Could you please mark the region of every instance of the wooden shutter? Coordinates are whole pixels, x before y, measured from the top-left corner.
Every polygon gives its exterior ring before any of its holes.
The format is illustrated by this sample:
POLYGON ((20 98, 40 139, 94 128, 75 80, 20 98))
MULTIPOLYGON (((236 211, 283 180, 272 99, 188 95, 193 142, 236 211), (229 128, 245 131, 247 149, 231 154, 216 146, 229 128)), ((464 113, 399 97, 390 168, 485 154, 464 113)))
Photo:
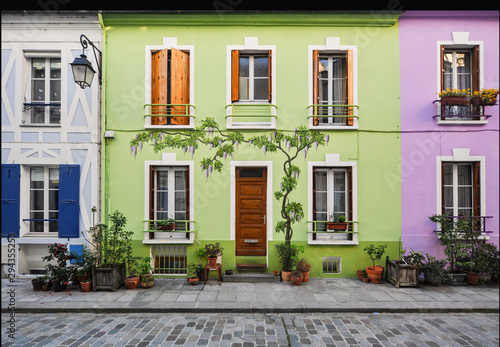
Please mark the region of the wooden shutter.
POLYGON ((480 81, 479 77, 480 73, 480 68, 479 61, 480 63, 479 50, 479 46, 475 46, 472 50, 471 54, 472 66, 472 88, 471 92, 474 91, 479 91, 480 89, 480 81))
MULTIPOLYGON (((313 174, 312 172, 313 178, 312 176, 313 183, 312 181, 313 187, 313 200, 312 204, 313 214, 313 219, 315 222, 316 218, 316 168, 313 168, 313 174)), ((316 240, 316 233, 313 233, 312 235, 312 239, 315 240, 316 240)), ((314 223, 313 225, 315 225, 314 223)))
POLYGON ((231 98, 232 102, 238 101, 239 99, 239 51, 237 50, 233 50, 231 54, 232 55, 231 68, 231 98))
MULTIPOLYGON (((155 220, 155 208, 154 204, 155 198, 154 199, 155 185, 155 168, 152 164, 150 167, 149 174, 149 219, 151 220, 155 220)), ((149 235, 149 239, 154 239, 154 232, 150 232, 149 235)), ((151 229, 154 224, 154 222, 150 222, 149 225, 149 230, 151 229)))
POLYGON ((481 199, 480 194, 480 162, 473 162, 473 215, 476 216, 481 216, 481 207, 480 203, 481 199))
MULTIPOLYGON (((189 170, 189 166, 186 166, 185 177, 186 183, 186 220, 191 220, 190 216, 190 212, 189 205, 190 207, 189 194, 190 189, 189 182, 189 177, 190 173, 189 170)), ((187 232, 190 228, 190 223, 186 223, 187 232)), ((186 238, 189 239, 190 234, 188 233, 186 233, 186 238)))
MULTIPOLYGON (((352 188, 353 184, 352 177, 352 167, 347 167, 347 214, 346 218, 349 222, 353 220, 353 203, 352 188)), ((352 233, 348 233, 348 238, 349 240, 353 240, 353 235, 352 233)), ((349 231, 355 231, 351 223, 348 228, 349 231)))
MULTIPOLYGON (((189 76, 190 64, 189 53, 172 48, 171 51, 171 104, 189 104, 190 84, 190 74, 189 76)), ((189 125, 190 121, 189 117, 171 117, 171 124, 182 125, 189 125)), ((171 113, 173 115, 185 115, 190 109, 185 106, 173 106, 171 113)))
POLYGON ((80 165, 59 165, 59 180, 58 221, 58 236, 61 238, 78 238, 80 234, 79 227, 79 214, 80 208, 79 204, 80 182, 80 165))
POLYGON ((445 215, 445 197, 444 180, 445 162, 441 162, 441 214, 445 215))
MULTIPOLYGON (((168 104, 168 49, 163 50, 159 51, 152 54, 152 87, 151 104, 168 104)), ((151 106, 151 114, 158 114, 167 115, 167 106, 151 106)), ((151 125, 162 125, 167 124, 167 117, 151 117, 151 125)))
POLYGON ((441 45, 440 48, 440 68, 441 74, 440 72, 441 86, 441 90, 444 90, 444 83, 445 79, 444 74, 445 70, 444 65, 444 53, 445 49, 443 45, 441 45))
MULTIPOLYGON (((352 106, 354 101, 353 96, 353 51, 351 50, 347 50, 347 104, 352 106)), ((353 117, 348 117, 347 120, 347 125, 353 125, 353 117)), ((353 108, 349 106, 348 111, 348 115, 352 116, 353 114, 353 108)))
POLYGON ((268 52, 268 99, 270 103, 272 100, 272 52, 270 49, 268 52))
MULTIPOLYGON (((313 104, 319 104, 319 86, 320 88, 319 79, 319 51, 314 49, 313 54, 313 104)), ((315 126, 319 124, 319 117, 313 117, 313 125, 315 126)), ((313 107, 313 114, 316 115, 318 114, 318 109, 317 107, 313 107)))
POLYGON ((9 237, 9 235, 14 235, 14 237, 19 237, 20 219, 20 165, 18 164, 1 165, 1 199, 2 203, 1 212, 1 237, 9 237))

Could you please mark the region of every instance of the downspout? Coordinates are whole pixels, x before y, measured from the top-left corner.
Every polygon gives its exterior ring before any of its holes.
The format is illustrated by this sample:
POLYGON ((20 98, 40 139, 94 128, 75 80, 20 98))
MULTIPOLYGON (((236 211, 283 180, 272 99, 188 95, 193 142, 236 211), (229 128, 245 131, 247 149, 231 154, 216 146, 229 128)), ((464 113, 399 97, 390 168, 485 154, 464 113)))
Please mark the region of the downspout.
POLYGON ((102 68, 102 74, 101 79, 102 83, 101 88, 101 113, 100 128, 101 152, 100 175, 99 179, 100 191, 100 223, 107 224, 107 219, 109 207, 109 192, 109 184, 108 180, 109 174, 109 168, 108 151, 106 139, 104 136, 107 128, 106 99, 106 87, 107 65, 107 28, 105 27, 101 12, 98 12, 98 17, 102 32, 102 60, 101 64, 102 68))

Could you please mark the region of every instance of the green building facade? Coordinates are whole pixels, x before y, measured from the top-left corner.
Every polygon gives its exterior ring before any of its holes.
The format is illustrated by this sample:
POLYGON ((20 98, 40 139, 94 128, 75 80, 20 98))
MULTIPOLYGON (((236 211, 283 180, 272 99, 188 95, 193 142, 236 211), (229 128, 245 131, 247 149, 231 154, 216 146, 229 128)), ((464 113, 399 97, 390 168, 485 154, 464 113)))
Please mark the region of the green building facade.
POLYGON ((197 248, 207 243, 219 242, 223 248, 222 269, 236 269, 236 264, 266 263, 266 272, 281 268, 273 245, 284 241, 284 235, 274 230, 281 218, 281 204, 273 194, 281 188, 284 153, 267 151, 242 143, 224 160, 221 171, 206 172, 200 163, 203 158, 214 157, 214 150, 201 145, 195 151, 167 148, 155 152, 149 142, 135 148, 129 145, 136 135, 145 131, 186 134, 208 117, 215 120, 224 134, 239 132, 247 138, 260 135, 273 136, 277 131, 292 136, 299 125, 329 136, 328 143, 300 154, 293 163, 302 171, 290 199, 302 204, 305 217, 293 225, 293 244, 304 246, 304 255, 312 265, 310 277, 354 277, 357 271, 372 264, 364 248, 371 244, 388 244, 386 255, 397 257, 401 234, 400 146, 400 107, 398 13, 343 13, 188 14, 125 14, 106 12, 100 15, 103 29, 103 135, 106 131, 103 150, 102 219, 117 209, 127 217, 127 229, 134 231, 134 250, 137 256, 151 256, 155 275, 187 276, 186 264, 198 263, 197 248), (349 221, 347 229, 339 232, 327 231, 326 223, 312 222, 331 220, 342 215, 349 221), (151 231, 152 220, 176 219, 175 231, 151 231))

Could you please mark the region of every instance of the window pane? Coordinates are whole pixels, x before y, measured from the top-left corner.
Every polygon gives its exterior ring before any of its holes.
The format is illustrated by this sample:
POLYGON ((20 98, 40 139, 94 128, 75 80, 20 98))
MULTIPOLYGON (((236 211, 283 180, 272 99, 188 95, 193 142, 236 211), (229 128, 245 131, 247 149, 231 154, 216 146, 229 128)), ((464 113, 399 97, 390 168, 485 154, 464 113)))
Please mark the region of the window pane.
POLYGON ((268 77, 268 57, 260 57, 256 56, 255 58, 254 56, 254 76, 257 77, 268 77))
POLYGON ((44 209, 44 191, 42 190, 31 190, 30 195, 30 209, 33 210, 39 210, 43 211, 44 209))
POLYGON ((43 106, 41 107, 33 107, 31 111, 31 123, 34 124, 43 124, 45 121, 45 111, 43 106))
POLYGON ((472 185, 472 174, 471 165, 467 164, 465 165, 458 165, 458 184, 461 185, 472 185))
POLYGON ((267 100, 269 96, 268 93, 268 81, 267 77, 262 79, 255 79, 254 82, 254 99, 257 100, 267 100))
POLYGON ((157 171, 157 186, 156 184, 157 190, 167 190, 168 188, 168 171, 157 171))
POLYGON ((345 172, 341 172, 338 171, 334 172, 334 191, 339 191, 344 192, 345 190, 345 172))
POLYGON ((30 173, 30 179, 31 185, 30 183, 30 188, 43 188, 44 186, 44 172, 43 168, 31 168, 30 173))
POLYGON ((452 73, 452 68, 453 54, 450 52, 445 52, 444 56, 444 60, 443 65, 445 74, 446 73, 452 73))
POLYGON ((54 59, 50 59, 51 77, 52 78, 61 78, 61 60, 58 58, 52 58, 54 59))
POLYGON ((54 80, 50 81, 50 101, 52 101, 56 102, 61 100, 61 81, 59 80, 54 80))
POLYGON ((175 195, 175 210, 178 211, 186 211, 186 193, 184 192, 176 192, 175 195))
POLYGON ((239 77, 249 77, 249 57, 247 56, 240 56, 239 61, 239 77))
POLYGON ((451 187, 444 187, 444 201, 443 203, 445 207, 452 207, 453 205, 453 188, 451 187))
POLYGON ((49 210, 58 210, 58 190, 49 190, 48 195, 49 193, 49 210))
POLYGON ((45 58, 33 58, 32 61, 32 78, 45 78, 45 58))
POLYGON ((470 73, 471 71, 471 61, 470 56, 471 56, 470 52, 466 52, 462 53, 457 53, 457 72, 460 73, 470 73))
POLYGON ((249 98, 249 78, 247 77, 244 78, 240 77, 239 80, 239 99, 242 100, 248 100, 249 98))
POLYGON ((175 189, 178 190, 186 190, 186 172, 184 171, 175 171, 175 189))
POLYGON ((338 217, 341 213, 343 215, 345 212, 345 193, 335 193, 334 196, 334 212, 336 212, 338 217))
MULTIPOLYGON (((58 222, 56 221, 49 221, 49 232, 58 232, 58 222)), ((58 219, 58 213, 56 212, 53 212, 49 213, 49 219, 58 219)))
POLYGON ((447 163, 444 164, 443 175, 444 185, 452 185, 453 183, 453 164, 447 163))
POLYGON ((472 207, 472 188, 470 187, 459 187, 458 190, 458 206, 459 208, 468 207, 472 207))
POLYGON ((327 193, 325 192, 316 192, 315 197, 315 203, 316 211, 318 212, 322 212, 326 213, 327 211, 327 193))
POLYGON ((156 210, 158 213, 163 211, 164 212, 168 212, 168 193, 166 192, 158 192, 157 195, 157 203, 156 210))
POLYGON ((32 82, 32 102, 44 102, 45 100, 45 81, 43 80, 35 80, 33 81, 32 82))
POLYGON ((60 107, 50 107, 50 124, 60 124, 61 115, 60 112, 60 107))
MULTIPOLYGON (((183 221, 187 220, 186 213, 184 212, 176 212, 175 214, 175 218, 173 218, 177 221, 183 221)), ((175 226, 175 229, 178 230, 186 230, 186 223, 184 222, 177 222, 175 226)))
POLYGON ((320 58, 319 61, 319 77, 322 78, 328 78, 328 59, 326 58, 320 58))
POLYGON ((318 193, 318 191, 322 191, 326 192, 327 190, 327 172, 325 171, 317 171, 315 174, 315 182, 316 186, 315 188, 318 193))
POLYGON ((58 189, 59 187, 59 169, 49 169, 49 189, 58 189))

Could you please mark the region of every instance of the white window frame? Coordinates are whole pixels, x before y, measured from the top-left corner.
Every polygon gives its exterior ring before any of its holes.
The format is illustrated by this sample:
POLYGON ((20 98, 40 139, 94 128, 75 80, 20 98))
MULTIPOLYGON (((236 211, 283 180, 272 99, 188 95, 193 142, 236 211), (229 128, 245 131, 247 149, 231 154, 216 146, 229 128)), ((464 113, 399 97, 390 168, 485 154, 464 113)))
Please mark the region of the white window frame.
MULTIPOLYGON (((36 168, 40 168, 44 170, 44 186, 43 190, 44 194, 44 200, 43 204, 44 206, 43 215, 44 213, 43 219, 49 219, 50 212, 55 212, 49 210, 49 178, 50 169, 55 169, 59 171, 59 166, 39 165, 30 165, 25 168, 27 175, 27 201, 26 212, 24 215, 28 217, 23 219, 31 219, 31 175, 31 169, 36 168)), ((44 221, 43 223, 44 225, 43 232, 31 232, 30 225, 31 221, 23 221, 26 227, 26 232, 23 236, 58 237, 58 229, 54 232, 49 232, 49 221, 44 221)))
MULTIPOLYGON (((150 219, 150 183, 149 178, 151 166, 158 167, 189 167, 189 209, 190 213, 189 220, 195 220, 194 197, 194 161, 177 161, 175 153, 162 153, 162 160, 145 161, 144 174, 144 220, 146 221, 150 219)), ((144 236, 143 244, 192 244, 194 240, 194 236, 193 233, 188 233, 190 238, 186 238, 186 233, 180 232, 161 232, 162 237, 157 237, 158 233, 156 234, 154 239, 149 239, 149 233, 145 231, 144 236)), ((144 222, 144 231, 149 230, 148 222, 144 222)), ((188 223, 189 230, 194 230, 194 223, 188 223)))
MULTIPOLYGON (((226 45, 226 105, 230 105, 226 109, 226 129, 276 129, 276 117, 272 117, 270 122, 243 122, 232 119, 232 105, 259 104, 267 104, 276 105, 276 45, 258 45, 259 37, 244 37, 244 45, 226 45), (233 102, 232 97, 232 51, 237 50, 246 54, 262 54, 265 52, 271 51, 271 76, 267 76, 271 79, 271 101, 267 100, 248 100, 233 102)), ((276 116, 276 107, 271 107, 271 115, 276 116)))
POLYGON ((23 86, 24 92, 23 103, 36 103, 32 99, 32 63, 33 59, 45 59, 46 69, 45 86, 45 99, 44 103, 47 104, 51 103, 50 98, 50 83, 51 79, 50 74, 50 60, 56 58, 60 60, 61 66, 61 75, 59 79, 61 84, 60 97, 60 101, 57 102, 61 104, 60 109, 60 118, 58 123, 50 123, 50 106, 45 106, 44 115, 44 123, 31 123, 32 107, 25 107, 23 104, 22 111, 22 125, 27 126, 52 127, 61 127, 63 120, 62 104, 64 91, 63 90, 63 83, 65 76, 63 65, 63 59, 60 51, 52 52, 24 51, 25 65, 26 70, 24 75, 26 83, 23 86))
MULTIPOLYGON (((452 170, 452 185, 445 185, 451 187, 453 191, 453 211, 452 216, 459 216, 458 209, 459 211, 458 191, 460 187, 466 187, 471 189, 471 204, 474 200, 473 182, 469 185, 459 185, 458 180, 458 165, 468 165, 471 172, 471 176, 472 180, 474 179, 473 174, 473 167, 471 162, 446 162, 453 165, 452 170)), ((473 206, 472 204, 470 208, 460 207, 460 209, 469 209, 471 213, 473 210, 473 206)), ((442 182, 442 185, 445 186, 444 182, 442 182)), ((445 206, 445 208, 451 208, 446 206, 445 206)))
MULTIPOLYGON (((445 46, 447 50, 471 49, 475 46, 479 46, 479 89, 484 88, 484 41, 469 41, 469 32, 452 32, 453 41, 437 41, 436 44, 436 90, 436 96, 441 90, 441 46, 445 46)), ((487 124, 488 122, 487 118, 483 117, 479 117, 479 120, 462 120, 458 118, 454 119, 450 117, 444 120, 437 116, 437 125, 478 125, 487 124)), ((441 104, 436 101, 436 115, 441 115, 441 104)))
MULTIPOLYGON (((152 54, 164 49, 177 49, 185 52, 189 52, 189 73, 190 91, 189 102, 191 105, 195 105, 195 95, 194 91, 195 81, 195 68, 194 70, 195 62, 194 45, 177 45, 177 37, 163 37, 163 45, 146 45, 145 48, 145 100, 144 104, 151 104, 152 90, 151 82, 152 70, 152 54)), ((144 128, 153 130, 156 129, 193 129, 195 125, 195 117, 189 117, 189 125, 151 125, 151 117, 145 117, 144 128)), ((189 114, 195 116, 195 107, 189 107, 189 114)), ((146 107, 143 114, 147 115, 148 113, 146 107)))
MULTIPOLYGON (((308 105, 312 105, 315 104, 313 92, 313 73, 314 69, 313 62, 313 51, 318 50, 320 55, 346 54, 347 50, 352 50, 353 58, 352 76, 353 80, 353 104, 358 106, 358 62, 357 55, 358 51, 356 45, 340 45, 340 37, 326 37, 325 45, 308 45, 308 105)), ((309 129, 319 130, 317 129, 328 130, 332 129, 339 130, 348 130, 359 129, 358 118, 358 108, 354 107, 352 113, 353 117, 353 125, 342 125, 338 123, 313 125, 313 117, 309 118, 308 125, 309 129)), ((308 110, 308 116, 312 116, 314 115, 312 106, 308 110)))
MULTIPOLYGON (((352 192, 351 196, 352 200, 352 220, 357 222, 357 162, 353 161, 340 161, 340 154, 326 154, 325 161, 318 162, 312 161, 308 162, 308 220, 312 221, 314 217, 313 210, 313 201, 314 197, 313 190, 313 168, 319 169, 322 168, 335 170, 336 168, 340 169, 344 169, 347 167, 351 167, 352 171, 352 186, 351 188, 352 192)), ((314 241, 313 238, 313 234, 309 232, 313 231, 313 224, 308 222, 308 244, 317 245, 359 245, 357 232, 358 230, 357 223, 353 223, 353 227, 352 240, 340 240, 332 238, 318 238, 319 233, 314 241)), ((323 235, 335 235, 333 234, 325 234, 323 235)))
MULTIPOLYGON (((177 171, 186 172, 185 166, 155 166, 155 178, 154 176, 155 182, 159 171, 168 172, 168 186, 167 190, 168 194, 168 203, 169 208, 166 212, 167 218, 171 218, 175 219, 175 213, 179 211, 175 211, 175 192, 177 191, 175 188, 175 172, 177 171)), ((158 193, 158 189, 155 183, 154 197, 155 215, 154 219, 159 221, 158 215, 158 211, 156 210, 158 193)))

